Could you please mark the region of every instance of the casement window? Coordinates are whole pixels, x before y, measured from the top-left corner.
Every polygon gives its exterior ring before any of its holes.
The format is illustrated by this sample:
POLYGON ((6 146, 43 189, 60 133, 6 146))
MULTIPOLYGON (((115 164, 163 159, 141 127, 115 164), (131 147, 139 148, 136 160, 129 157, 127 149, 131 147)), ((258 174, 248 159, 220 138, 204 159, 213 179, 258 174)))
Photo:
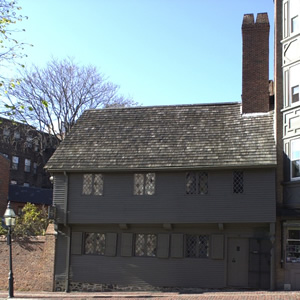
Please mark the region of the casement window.
POLYGON ((154 234, 136 234, 135 237, 135 256, 152 257, 156 257, 157 243, 157 236, 154 234))
POLYGON ((83 177, 83 183, 82 194, 85 195, 96 195, 98 196, 103 195, 103 175, 101 174, 84 174, 83 177))
POLYGON ((233 193, 236 194, 240 194, 244 193, 244 175, 243 171, 234 171, 233 174, 233 193))
POLYGON ((155 173, 138 173, 134 174, 134 195, 153 195, 155 192, 155 173))
POLYGON ((296 139, 298 140, 292 140, 291 143, 291 179, 299 179, 300 177, 300 139, 296 139))
POLYGON ((195 235, 187 234, 185 237, 185 257, 190 258, 208 258, 209 256, 209 236, 207 235, 195 235))
POLYGON ((25 159, 25 164, 24 171, 26 172, 30 172, 31 168, 31 160, 29 159, 25 159))
POLYGON ((18 170, 19 161, 19 157, 15 156, 12 156, 12 169, 14 170, 18 170))
POLYGON ((186 175, 186 194, 193 195, 198 194, 205 195, 203 194, 208 194, 208 173, 206 172, 187 172, 186 175))
POLYGON ((106 242, 106 237, 104 233, 85 233, 84 244, 84 253, 86 254, 103 255, 105 254, 106 242))
POLYGON ((287 229, 286 249, 286 262, 289 263, 300 263, 300 229, 287 229))

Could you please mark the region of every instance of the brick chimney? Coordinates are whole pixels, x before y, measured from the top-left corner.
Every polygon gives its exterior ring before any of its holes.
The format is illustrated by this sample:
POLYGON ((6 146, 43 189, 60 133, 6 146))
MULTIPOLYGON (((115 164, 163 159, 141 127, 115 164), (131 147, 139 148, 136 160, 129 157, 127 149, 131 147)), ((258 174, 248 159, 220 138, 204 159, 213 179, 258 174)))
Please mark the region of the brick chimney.
POLYGON ((270 110, 269 89, 269 36, 270 26, 267 13, 258 13, 255 23, 253 14, 245 14, 243 18, 242 30, 243 46, 243 59, 242 82, 242 113, 248 113, 267 112, 270 110))

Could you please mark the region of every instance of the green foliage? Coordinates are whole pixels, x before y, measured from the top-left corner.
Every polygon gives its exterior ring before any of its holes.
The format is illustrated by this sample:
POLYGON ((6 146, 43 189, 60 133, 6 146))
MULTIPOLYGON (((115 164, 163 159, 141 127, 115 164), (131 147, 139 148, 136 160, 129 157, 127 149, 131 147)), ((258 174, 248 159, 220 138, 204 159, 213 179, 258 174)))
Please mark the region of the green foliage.
POLYGON ((13 235, 17 237, 35 236, 40 235, 44 235, 47 228, 49 222, 47 212, 45 206, 41 209, 37 208, 34 204, 28 203, 22 209, 21 216, 17 217, 15 226, 13 229, 13 235))

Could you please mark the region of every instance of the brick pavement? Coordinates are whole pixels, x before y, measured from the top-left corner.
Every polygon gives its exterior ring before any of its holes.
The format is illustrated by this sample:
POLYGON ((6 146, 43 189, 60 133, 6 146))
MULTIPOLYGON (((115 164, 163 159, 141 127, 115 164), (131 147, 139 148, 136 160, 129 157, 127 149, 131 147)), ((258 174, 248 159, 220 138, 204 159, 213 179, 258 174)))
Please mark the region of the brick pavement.
MULTIPOLYGON (((300 299, 300 291, 295 292, 291 291, 291 292, 278 291, 274 292, 268 291, 231 291, 227 292, 221 291, 204 291, 203 293, 193 294, 168 293, 154 292, 115 292, 107 293, 103 292, 95 293, 65 293, 53 292, 55 293, 47 292, 22 292, 16 291, 14 296, 16 300, 19 299, 61 299, 65 300, 78 299, 82 300, 95 299, 122 299, 139 300, 143 299, 172 300, 194 300, 198 299, 207 300, 253 300, 257 299, 266 300, 293 300, 300 299)), ((2 291, 0 294, 0 299, 7 299, 8 293, 2 291)))

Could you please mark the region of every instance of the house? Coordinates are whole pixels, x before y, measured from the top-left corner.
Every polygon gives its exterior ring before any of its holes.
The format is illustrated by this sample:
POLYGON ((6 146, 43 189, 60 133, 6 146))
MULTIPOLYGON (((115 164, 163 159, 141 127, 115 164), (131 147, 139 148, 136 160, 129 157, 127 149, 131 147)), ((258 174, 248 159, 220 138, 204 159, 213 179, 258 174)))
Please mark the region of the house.
POLYGON ((278 153, 277 187, 277 197, 276 250, 277 256, 276 260, 277 288, 289 290, 300 290, 300 155, 300 117, 299 112, 300 105, 299 96, 300 74, 300 0, 274 0, 275 14, 275 84, 276 110, 278 153))
POLYGON ((274 288, 275 276, 275 255, 274 251, 276 212, 275 188, 276 180, 276 150, 274 124, 274 112, 270 101, 268 71, 268 46, 269 24, 267 14, 258 14, 255 22, 253 15, 245 15, 242 28, 243 34, 243 81, 248 81, 243 86, 242 103, 233 103, 165 106, 88 110, 83 113, 70 133, 47 163, 46 168, 54 177, 54 203, 56 210, 57 239, 55 265, 55 290, 106 290, 196 288, 274 288), (263 80, 265 84, 257 83, 257 77, 263 80))
POLYGON ((1 218, 3 216, 7 206, 8 193, 9 183, 9 177, 10 161, 5 157, 1 154, 0 155, 0 214, 1 218))
POLYGON ((11 161, 10 176, 10 184, 14 184, 22 186, 45 188, 52 188, 52 185, 49 179, 50 176, 44 171, 44 166, 55 150, 58 145, 58 143, 53 136, 47 133, 36 130, 34 127, 16 121, 3 118, 0 118, 0 153, 11 161))

